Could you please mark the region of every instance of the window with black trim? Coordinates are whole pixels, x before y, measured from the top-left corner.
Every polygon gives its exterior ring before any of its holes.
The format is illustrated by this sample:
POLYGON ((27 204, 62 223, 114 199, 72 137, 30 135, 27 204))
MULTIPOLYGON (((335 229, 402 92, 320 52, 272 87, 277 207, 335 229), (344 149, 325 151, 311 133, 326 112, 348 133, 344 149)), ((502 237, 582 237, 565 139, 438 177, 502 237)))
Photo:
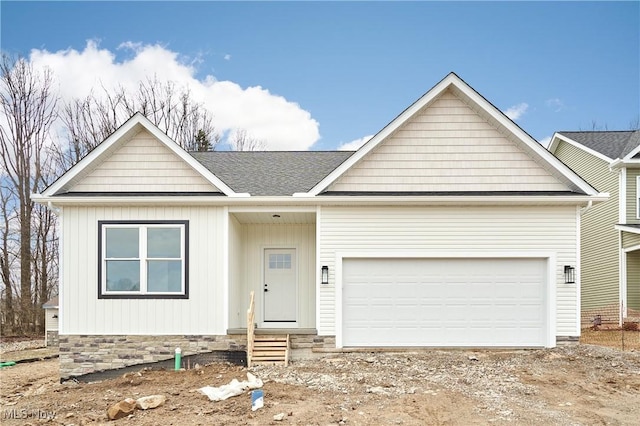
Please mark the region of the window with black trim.
POLYGON ((98 292, 99 298, 188 298, 188 221, 99 221, 99 271, 99 285, 98 292))

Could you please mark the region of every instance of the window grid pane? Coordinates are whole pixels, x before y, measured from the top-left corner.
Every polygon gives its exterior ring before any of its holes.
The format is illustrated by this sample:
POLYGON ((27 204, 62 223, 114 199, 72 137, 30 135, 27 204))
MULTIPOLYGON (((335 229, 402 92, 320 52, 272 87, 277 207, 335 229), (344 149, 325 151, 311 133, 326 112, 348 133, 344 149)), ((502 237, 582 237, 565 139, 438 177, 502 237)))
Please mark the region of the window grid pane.
POLYGON ((104 225, 103 268, 103 289, 108 293, 137 293, 142 295, 149 294, 181 294, 186 291, 185 287, 183 266, 185 253, 184 249, 185 239, 184 225, 173 226, 146 224, 141 224, 136 226, 126 225, 121 226, 117 225, 104 225))

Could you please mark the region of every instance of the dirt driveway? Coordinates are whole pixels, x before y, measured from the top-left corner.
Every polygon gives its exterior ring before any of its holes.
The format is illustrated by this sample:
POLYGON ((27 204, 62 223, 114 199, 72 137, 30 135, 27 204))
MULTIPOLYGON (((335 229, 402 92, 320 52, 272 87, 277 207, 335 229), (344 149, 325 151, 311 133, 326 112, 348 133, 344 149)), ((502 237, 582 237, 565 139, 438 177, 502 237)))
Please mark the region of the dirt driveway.
POLYGON ((252 413, 249 394, 245 394, 220 402, 212 402, 196 390, 204 385, 219 386, 233 379, 246 380, 246 368, 226 364, 216 364, 186 371, 142 371, 95 383, 57 382, 57 360, 42 361, 0 369, 0 421, 3 425, 72 424, 78 425, 108 423, 105 412, 109 406, 127 397, 136 398, 153 394, 163 394, 168 398, 166 404, 153 410, 137 411, 131 416, 109 423, 129 425, 258 425, 277 424, 322 425, 336 424, 359 425, 467 425, 479 424, 556 425, 640 425, 640 353, 585 345, 545 350, 509 351, 428 351, 396 353, 352 353, 330 356, 320 360, 299 362, 287 367, 257 367, 250 369, 264 381, 265 407, 252 413), (284 412, 284 420, 276 421, 273 416, 284 412))

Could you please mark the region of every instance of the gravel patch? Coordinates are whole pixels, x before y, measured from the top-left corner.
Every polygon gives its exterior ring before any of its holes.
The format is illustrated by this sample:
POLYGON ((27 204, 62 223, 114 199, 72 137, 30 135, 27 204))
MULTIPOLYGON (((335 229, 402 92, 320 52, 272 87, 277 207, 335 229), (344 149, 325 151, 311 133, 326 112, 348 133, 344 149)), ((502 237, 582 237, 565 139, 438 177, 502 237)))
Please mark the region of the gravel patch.
POLYGON ((44 339, 32 339, 34 340, 11 341, 0 341, 0 355, 9 352, 20 351, 30 349, 34 349, 41 348, 45 347, 45 343, 44 339))

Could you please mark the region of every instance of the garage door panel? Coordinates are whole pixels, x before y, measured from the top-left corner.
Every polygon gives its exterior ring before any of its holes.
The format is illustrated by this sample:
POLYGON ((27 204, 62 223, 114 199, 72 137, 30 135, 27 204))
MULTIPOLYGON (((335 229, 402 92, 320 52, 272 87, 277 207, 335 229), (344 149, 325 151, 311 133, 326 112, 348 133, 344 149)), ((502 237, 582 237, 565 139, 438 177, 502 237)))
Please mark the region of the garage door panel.
POLYGON ((546 259, 343 259, 343 346, 544 346, 546 333, 546 259))

